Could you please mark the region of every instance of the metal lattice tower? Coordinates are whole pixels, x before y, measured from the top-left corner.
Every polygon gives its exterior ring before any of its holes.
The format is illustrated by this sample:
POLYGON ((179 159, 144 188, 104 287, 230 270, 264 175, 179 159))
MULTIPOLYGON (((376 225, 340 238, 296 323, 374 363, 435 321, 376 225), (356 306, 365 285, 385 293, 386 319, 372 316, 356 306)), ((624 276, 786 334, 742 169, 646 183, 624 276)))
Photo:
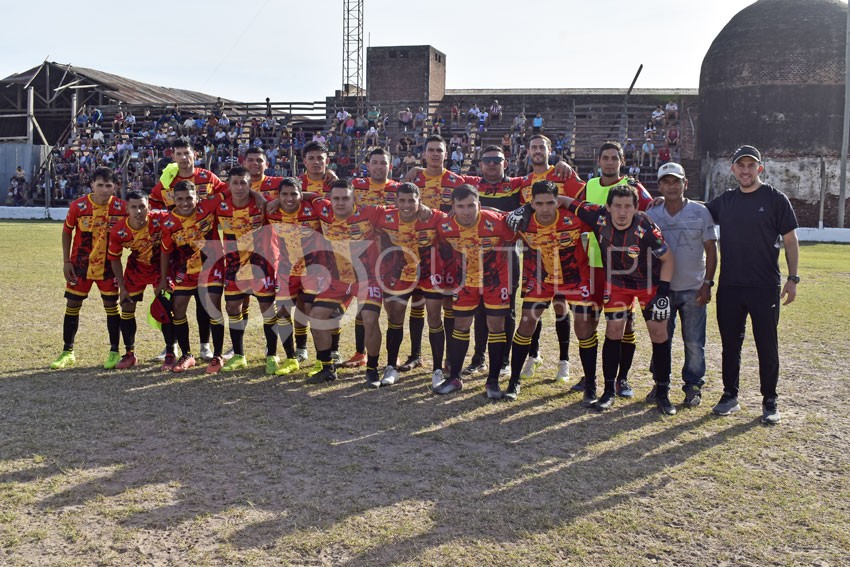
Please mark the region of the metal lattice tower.
POLYGON ((364 0, 343 0, 343 66, 342 89, 343 96, 352 95, 356 97, 356 107, 352 113, 355 116, 366 113, 364 74, 363 42, 364 28, 363 18, 364 0))

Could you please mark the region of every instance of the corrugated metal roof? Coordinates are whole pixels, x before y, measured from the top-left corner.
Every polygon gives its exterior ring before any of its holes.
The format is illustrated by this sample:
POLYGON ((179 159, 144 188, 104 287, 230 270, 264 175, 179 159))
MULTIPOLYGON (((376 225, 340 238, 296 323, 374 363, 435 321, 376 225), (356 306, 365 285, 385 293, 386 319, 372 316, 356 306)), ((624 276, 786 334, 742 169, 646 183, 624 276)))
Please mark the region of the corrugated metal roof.
MULTIPOLYGON (((26 84, 39 74, 45 65, 53 66, 57 79, 67 70, 69 74, 86 80, 97 85, 100 91, 106 96, 126 104, 155 105, 188 104, 208 104, 216 102, 218 97, 195 91, 152 85, 110 73, 97 70, 52 62, 46 62, 39 66, 21 73, 14 74, 1 80, 0 82, 26 84)), ((229 104, 235 101, 221 99, 229 104)), ((66 79, 65 84, 71 81, 66 79)))

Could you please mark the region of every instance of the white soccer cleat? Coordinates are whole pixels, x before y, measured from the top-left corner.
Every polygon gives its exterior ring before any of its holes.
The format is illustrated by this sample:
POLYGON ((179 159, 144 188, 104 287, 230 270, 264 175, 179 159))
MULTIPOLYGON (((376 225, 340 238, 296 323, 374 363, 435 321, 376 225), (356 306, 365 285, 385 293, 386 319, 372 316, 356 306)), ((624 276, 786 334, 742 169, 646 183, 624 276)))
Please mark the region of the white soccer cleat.
POLYGON ((520 379, 529 379, 533 377, 537 368, 542 364, 542 357, 539 356, 535 358, 529 356, 526 360, 520 374, 520 379))
POLYGON ((432 389, 436 389, 444 380, 443 372, 442 369, 435 369, 432 375, 432 389))
POLYGON ((396 383, 399 378, 399 374, 397 370, 392 366, 387 366, 380 381, 381 385, 392 385, 396 383))
POLYGON ((223 360, 228 361, 235 355, 234 350, 232 347, 222 355, 223 360))
POLYGON ((556 381, 560 383, 564 383, 568 382, 569 378, 570 368, 570 362, 567 360, 562 360, 559 362, 558 371, 556 377, 556 381))
POLYGON ((201 343, 199 354, 199 358, 208 361, 212 360, 213 356, 213 352, 211 348, 210 343, 201 343))

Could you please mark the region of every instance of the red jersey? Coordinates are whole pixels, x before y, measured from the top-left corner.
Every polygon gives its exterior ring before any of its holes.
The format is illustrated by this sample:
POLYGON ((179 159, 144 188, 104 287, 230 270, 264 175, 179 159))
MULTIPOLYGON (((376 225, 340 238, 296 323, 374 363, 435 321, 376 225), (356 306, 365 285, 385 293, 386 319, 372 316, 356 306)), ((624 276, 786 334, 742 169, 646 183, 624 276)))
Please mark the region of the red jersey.
POLYGON ((388 209, 376 222, 375 227, 387 236, 382 259, 381 274, 390 276, 401 282, 410 283, 431 276, 432 248, 437 236, 437 226, 449 219, 448 215, 436 210, 427 221, 415 220, 407 223, 401 219, 398 209, 388 209))
POLYGON ((455 252, 461 255, 462 267, 465 274, 464 286, 477 287, 493 287, 498 283, 507 286, 509 274, 508 254, 510 246, 516 239, 516 235, 507 225, 502 214, 487 210, 481 210, 473 227, 461 226, 453 216, 438 225, 438 234, 441 240, 449 244, 455 252))
POLYGON ((583 199, 583 192, 585 185, 574 173, 569 177, 562 176, 555 173, 555 166, 550 166, 544 173, 540 174, 530 173, 521 179, 520 198, 522 204, 529 203, 532 199, 532 188, 533 184, 539 181, 544 180, 552 181, 558 187, 559 195, 566 196, 579 200, 583 199))
POLYGON ((165 209, 172 210, 175 204, 173 194, 173 188, 178 182, 187 180, 191 181, 195 184, 197 197, 199 201, 227 189, 227 183, 223 182, 214 174, 206 169, 198 168, 194 168, 193 175, 186 177, 176 176, 170 183, 168 188, 163 187, 161 180, 156 184, 152 190, 149 198, 152 209, 165 209))
POLYGON ((272 201, 278 197, 278 191, 280 183, 284 177, 267 176, 263 175, 259 181, 252 181, 251 185, 251 189, 262 194, 267 201, 272 201))
POLYGON ((279 273, 294 276, 304 276, 306 272, 306 266, 316 263, 321 259, 319 255, 323 245, 318 210, 311 202, 302 202, 299 209, 291 214, 280 210, 266 215, 266 221, 275 232, 279 240, 278 249, 279 253, 278 268, 279 273))
POLYGON ((523 255, 523 273, 526 278, 532 278, 538 282, 558 286, 581 283, 589 278, 589 267, 587 255, 581 241, 581 234, 590 230, 588 226, 569 211, 559 207, 557 217, 550 225, 543 225, 537 219, 536 214, 532 216, 526 229, 518 234, 527 245, 523 255))
POLYGON ((355 201, 357 205, 388 206, 394 206, 397 187, 397 181, 389 180, 382 184, 376 183, 369 178, 356 178, 351 181, 354 188, 355 201))
POLYGON ((77 277, 92 280, 104 280, 114 278, 111 265, 107 260, 108 240, 110 230, 127 216, 126 203, 117 197, 111 197, 105 205, 96 205, 89 194, 77 199, 70 204, 63 228, 64 233, 73 234, 70 260, 74 267, 74 272, 77 277))
POLYGON ((159 272, 159 264, 163 223, 170 213, 163 211, 150 211, 144 226, 137 230, 132 228, 129 223, 129 219, 125 218, 113 227, 110 233, 108 252, 108 260, 120 260, 124 248, 131 250, 126 266, 126 271, 130 272, 143 273, 159 272))
POLYGON ((265 277, 273 272, 273 268, 278 256, 278 241, 272 228, 264 229, 264 211, 259 208, 253 198, 249 197, 247 205, 240 207, 234 205, 232 195, 222 198, 215 211, 217 222, 221 229, 226 265, 225 279, 230 281, 253 279, 251 265, 263 268, 265 277))
POLYGON ((437 176, 430 176, 426 175, 424 170, 420 171, 416 176, 412 182, 420 189, 420 199, 423 204, 432 209, 447 212, 451 211, 452 205, 451 196, 454 189, 468 182, 466 177, 454 173, 443 168, 443 172, 437 176))
POLYGON ((652 260, 649 254, 657 258, 663 255, 668 248, 659 228, 642 212, 636 212, 632 222, 628 228, 621 230, 614 227, 610 214, 604 206, 574 201, 568 208, 588 225, 598 240, 607 281, 618 287, 628 289, 646 289, 658 283, 660 272, 660 262, 652 260))
POLYGON ((191 215, 184 217, 172 211, 163 223, 161 244, 162 252, 171 253, 170 264, 172 277, 178 282, 183 281, 185 275, 195 275, 200 274, 207 260, 216 261, 221 257, 221 247, 217 227, 216 210, 223 197, 219 197, 199 202, 191 215))
POLYGON ((327 266, 334 279, 347 283, 375 281, 379 251, 374 228, 380 217, 386 213, 386 208, 379 206, 355 206, 354 211, 348 218, 340 220, 335 217, 330 201, 326 199, 317 199, 313 203, 319 210, 319 217, 328 252, 327 257, 327 266))

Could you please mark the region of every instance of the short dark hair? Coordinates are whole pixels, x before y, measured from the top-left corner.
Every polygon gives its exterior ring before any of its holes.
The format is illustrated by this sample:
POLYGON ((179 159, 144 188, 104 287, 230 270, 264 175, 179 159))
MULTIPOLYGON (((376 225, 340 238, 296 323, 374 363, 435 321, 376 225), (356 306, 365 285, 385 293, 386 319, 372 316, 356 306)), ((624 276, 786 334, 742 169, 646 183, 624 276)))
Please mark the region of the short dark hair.
POLYGON ((126 195, 126 201, 137 199, 135 200, 148 200, 148 194, 140 190, 135 189, 127 192, 126 195))
POLYGON ((99 178, 108 183, 117 183, 118 181, 117 177, 112 169, 107 167, 99 167, 95 169, 90 178, 92 182, 99 178))
POLYGON ((267 157, 266 151, 261 147, 257 146, 251 146, 245 151, 247 157, 247 154, 260 154, 264 156, 265 157, 267 157))
POLYGON ((283 177, 278 186, 278 190, 285 186, 294 188, 300 192, 301 192, 302 188, 301 179, 294 177, 283 177))
POLYGON ((319 151, 327 155, 329 152, 328 148, 325 144, 318 141, 310 141, 304 145, 302 152, 302 157, 306 156, 307 153, 315 151, 319 151))
POLYGON ((245 167, 238 165, 232 167, 229 171, 228 177, 249 177, 250 175, 249 171, 245 167))
POLYGON ((547 180, 536 181, 532 186, 532 198, 537 195, 541 195, 550 194, 554 196, 557 200, 559 193, 557 185, 551 181, 547 180))
POLYGON ((477 189, 473 186, 469 184, 464 184, 457 187, 452 191, 451 198, 452 202, 462 200, 471 196, 475 198, 475 200, 479 200, 479 193, 477 189))
POLYGON ((189 138, 184 136, 176 138, 172 144, 172 149, 183 148, 187 148, 194 151, 193 146, 189 138))
POLYGON ((353 193, 353 186, 349 180, 343 179, 338 179, 332 183, 331 187, 329 192, 337 188, 344 188, 353 193))
POLYGON ((504 153, 504 151, 502 147, 495 145, 492 144, 485 147, 481 150, 481 154, 483 155, 484 153, 496 151, 501 152, 499 153, 504 153))
POLYGON ((623 185, 621 184, 610 187, 606 202, 608 206, 612 205, 614 197, 631 197, 634 205, 637 209, 639 200, 637 190, 633 187, 629 185, 623 185))
POLYGON ((373 155, 384 155, 388 160, 391 160, 391 155, 389 151, 384 148, 380 147, 373 147, 369 152, 367 157, 367 161, 369 161, 373 155))
POLYGON ((546 136, 542 134, 535 134, 530 137, 528 141, 528 145, 530 146, 531 142, 536 139, 540 139, 543 140, 548 149, 552 149, 552 143, 550 139, 546 136))
POLYGON ((428 143, 433 142, 437 142, 443 144, 444 147, 447 147, 447 143, 446 141, 442 136, 434 134, 427 137, 425 141, 425 143, 426 147, 428 143))
POLYGON ((613 141, 605 141, 600 147, 597 154, 597 159, 601 158, 603 152, 610 149, 616 149, 619 155, 620 161, 625 161, 624 155, 622 147, 619 142, 613 141))
POLYGON ((420 197, 420 191, 419 187, 414 184, 410 182, 405 182, 398 185, 397 193, 414 194, 417 198, 420 197))
POLYGON ((187 191, 196 192, 196 186, 192 181, 188 180, 184 180, 177 183, 173 188, 173 192, 182 191, 187 191))

